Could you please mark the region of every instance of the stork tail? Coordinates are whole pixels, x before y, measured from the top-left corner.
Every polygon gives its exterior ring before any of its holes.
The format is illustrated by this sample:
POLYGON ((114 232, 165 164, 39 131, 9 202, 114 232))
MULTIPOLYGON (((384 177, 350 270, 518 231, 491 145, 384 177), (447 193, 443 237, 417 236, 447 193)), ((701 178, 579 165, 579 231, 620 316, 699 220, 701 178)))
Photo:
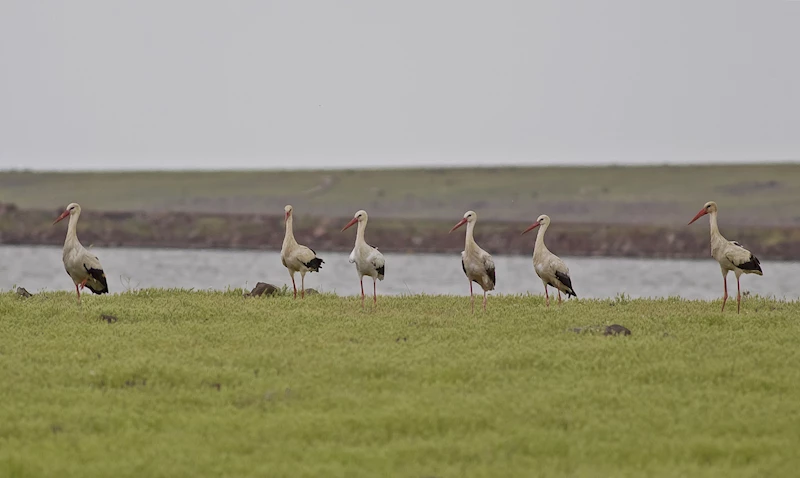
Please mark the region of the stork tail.
POLYGON ((316 257, 310 261, 306 264, 305 264, 308 269, 313 272, 319 272, 324 262, 321 258, 317 257, 316 257))

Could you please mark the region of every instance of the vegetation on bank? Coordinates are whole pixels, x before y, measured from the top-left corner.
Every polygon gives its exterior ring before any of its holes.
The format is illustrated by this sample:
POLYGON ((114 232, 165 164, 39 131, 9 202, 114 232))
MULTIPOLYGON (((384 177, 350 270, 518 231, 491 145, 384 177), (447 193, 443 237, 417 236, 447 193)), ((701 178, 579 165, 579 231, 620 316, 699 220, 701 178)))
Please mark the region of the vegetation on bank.
POLYGON ((70 202, 80 202, 85 211, 79 228, 82 241, 100 246, 260 249, 278 249, 283 239, 283 205, 295 205, 297 233, 318 250, 350 251, 353 238, 338 231, 356 210, 364 208, 370 212, 369 239, 385 252, 459 252, 463 238, 445 233, 469 208, 478 212, 477 240, 493 253, 530 254, 532 241, 517 234, 543 212, 554 218, 548 238, 562 256, 708 257, 708 230, 700 224, 688 228, 685 223, 711 198, 720 204, 720 226, 725 236, 740 241, 763 260, 800 260, 800 167, 792 164, 765 165, 660 167, 576 167, 294 171, 194 172, 123 172, 59 173, 0 172, 0 244, 61 244, 64 231, 50 226, 53 218, 70 202), (77 180, 93 183, 93 188, 74 188, 77 180))
POLYGON ((800 303, 747 297, 741 314, 719 312, 720 301, 648 300, 572 300, 547 309, 540 296, 492 296, 487 313, 470 314, 468 298, 443 296, 379 297, 378 309, 361 310, 359 298, 322 294, 295 301, 282 293, 274 297, 244 298, 241 290, 210 292, 146 289, 108 296, 86 296, 79 307, 73 294, 58 292, 24 298, 8 293, 0 297, 0 476, 531 476, 791 476, 800 463, 795 447, 800 439, 800 369, 796 368, 800 346, 800 303), (612 323, 630 328, 631 336, 604 336, 595 332, 612 323))
POLYGON ((554 223, 625 223, 684 226, 706 201, 715 200, 720 206, 721 226, 800 226, 800 168, 795 164, 755 165, 604 167, 530 167, 370 170, 178 172, 88 172, 64 173, 0 172, 0 202, 14 203, 23 209, 61 209, 72 201, 82 204, 85 211, 205 212, 229 214, 281 214, 286 203, 294 204, 298 217, 350 217, 358 209, 367 209, 371 218, 430 219, 456 221, 469 209, 477 211, 481 220, 529 222, 545 212, 553 218, 554 223), (76 188, 75 183, 92 184, 92 188, 76 188))

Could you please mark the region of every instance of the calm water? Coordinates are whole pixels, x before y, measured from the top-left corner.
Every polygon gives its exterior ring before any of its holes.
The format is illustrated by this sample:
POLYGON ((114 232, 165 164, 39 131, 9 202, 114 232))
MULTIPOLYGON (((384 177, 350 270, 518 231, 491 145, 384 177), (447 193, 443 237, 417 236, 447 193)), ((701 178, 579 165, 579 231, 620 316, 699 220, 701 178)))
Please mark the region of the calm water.
MULTIPOLYGON (((106 270, 111 293, 129 288, 168 287, 203 289, 250 288, 260 280, 278 285, 292 283, 276 252, 117 248, 93 248, 106 270)), ((574 287, 581 298, 605 298, 624 293, 634 297, 654 297, 677 296, 693 299, 713 299, 722 295, 721 273, 714 259, 690 260, 659 260, 563 257, 570 268, 574 287)), ((468 283, 461 269, 459 254, 390 254, 386 255, 386 279, 378 284, 378 294, 405 294, 412 293, 469 295, 468 283)), ((20 285, 32 292, 44 290, 75 290, 62 265, 60 247, 30 247, 0 246, 0 289, 7 290, 20 285)), ((800 288, 796 287, 800 272, 800 262, 761 262, 766 276, 742 276, 742 289, 758 294, 790 299, 800 298, 800 288)), ((348 262, 348 253, 325 253, 322 273, 307 274, 306 286, 343 295, 359 294, 359 284, 354 265, 348 262)), ((542 282, 535 276, 530 256, 495 256, 498 285, 495 293, 543 293, 542 282)), ((732 273, 729 277, 729 290, 735 295, 735 279, 732 273)))

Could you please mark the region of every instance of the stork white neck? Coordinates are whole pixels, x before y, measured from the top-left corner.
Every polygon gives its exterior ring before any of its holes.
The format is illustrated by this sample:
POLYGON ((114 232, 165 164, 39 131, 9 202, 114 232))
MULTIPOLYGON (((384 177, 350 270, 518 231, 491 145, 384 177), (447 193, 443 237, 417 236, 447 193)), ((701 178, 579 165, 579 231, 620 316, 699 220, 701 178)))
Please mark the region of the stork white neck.
POLYGON ((78 210, 73 212, 70 216, 67 233, 65 240, 65 245, 75 242, 78 242, 77 235, 77 223, 80 216, 80 210, 78 210))
POLYGON ((711 237, 720 236, 721 234, 718 227, 717 218, 717 211, 713 211, 709 213, 710 231, 711 237))
POLYGON ((474 239, 474 229, 477 219, 467 222, 465 238, 465 251, 471 250, 477 246, 474 239))
POLYGON ((358 222, 357 227, 356 243, 366 243, 365 238, 365 230, 368 220, 366 216, 362 220, 358 222))
POLYGON ((549 223, 545 222, 539 228, 536 239, 535 244, 535 250, 541 249, 544 245, 544 239, 545 233, 549 226, 549 223))
POLYGON ((293 214, 290 214, 285 221, 285 235, 283 243, 284 248, 287 246, 296 244, 295 238, 293 234, 293 214))

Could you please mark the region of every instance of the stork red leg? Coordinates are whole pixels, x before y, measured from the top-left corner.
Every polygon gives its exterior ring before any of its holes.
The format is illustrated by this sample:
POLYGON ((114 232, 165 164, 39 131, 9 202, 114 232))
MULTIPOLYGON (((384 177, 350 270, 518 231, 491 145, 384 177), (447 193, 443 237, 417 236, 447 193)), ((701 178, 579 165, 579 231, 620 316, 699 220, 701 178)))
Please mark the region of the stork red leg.
POLYGON ((301 298, 304 298, 304 274, 301 274, 301 298))
POLYGON ((737 314, 740 313, 740 308, 741 296, 740 289, 739 276, 737 276, 737 314))
POLYGON ((291 274, 292 282, 293 283, 294 297, 296 299, 297 294, 295 281, 294 276, 294 274, 291 274))
POLYGON ((474 297, 473 290, 472 281, 469 281, 470 288, 471 306, 472 312, 474 315, 474 297))
POLYGON ((562 302, 562 299, 561 294, 559 289, 558 291, 558 302, 560 306, 562 302))
POLYGON ((723 275, 724 287, 724 293, 722 307, 721 311, 724 312, 724 309, 726 301, 728 297, 727 284, 727 275, 725 275, 724 277, 723 275))
POLYGON ((361 287, 362 301, 362 309, 364 308, 364 304, 365 296, 363 286, 363 275, 360 280, 361 287))
POLYGON ((78 301, 79 303, 80 301, 80 294, 79 285, 77 284, 75 284, 76 290, 78 301))
POLYGON ((487 292, 485 291, 484 290, 483 301, 483 307, 484 313, 486 310, 487 296, 487 292))
POLYGON ((547 287, 547 285, 544 286, 546 297, 546 306, 549 307, 549 295, 547 287))
POLYGON ((373 278, 373 292, 374 304, 376 307, 377 303, 376 286, 376 284, 377 279, 373 278))
POLYGON ((83 290, 87 281, 88 281, 88 277, 87 276, 80 284, 80 289, 83 290))

